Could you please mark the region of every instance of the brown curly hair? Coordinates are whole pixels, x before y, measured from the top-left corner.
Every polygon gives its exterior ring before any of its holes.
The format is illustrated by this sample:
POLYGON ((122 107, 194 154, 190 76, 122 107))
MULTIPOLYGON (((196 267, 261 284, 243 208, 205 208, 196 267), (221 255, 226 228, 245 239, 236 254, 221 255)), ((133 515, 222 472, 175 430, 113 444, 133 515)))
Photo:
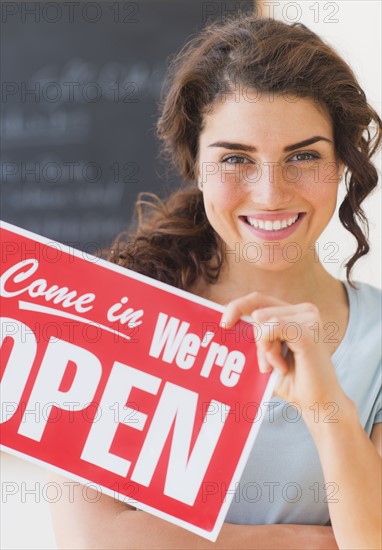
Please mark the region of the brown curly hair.
POLYGON ((208 222, 204 210, 202 195, 195 185, 199 135, 203 128, 204 115, 214 104, 236 90, 238 85, 255 91, 279 94, 292 94, 313 99, 325 107, 332 119, 337 159, 345 164, 346 195, 339 209, 339 218, 346 229, 355 237, 357 244, 356 252, 346 263, 346 276, 351 285, 350 274, 355 262, 369 252, 368 235, 368 223, 360 203, 377 187, 378 172, 370 160, 382 140, 382 123, 377 113, 369 104, 351 69, 339 55, 313 32, 300 23, 288 24, 276 20, 258 19, 254 16, 242 15, 224 21, 210 24, 198 35, 193 37, 172 60, 162 93, 161 112, 157 127, 157 133, 163 144, 162 153, 177 169, 188 184, 164 201, 152 195, 146 198, 140 194, 136 205, 137 225, 133 232, 121 234, 113 243, 109 260, 188 291, 200 278, 209 283, 216 282, 224 261, 222 241, 208 222))

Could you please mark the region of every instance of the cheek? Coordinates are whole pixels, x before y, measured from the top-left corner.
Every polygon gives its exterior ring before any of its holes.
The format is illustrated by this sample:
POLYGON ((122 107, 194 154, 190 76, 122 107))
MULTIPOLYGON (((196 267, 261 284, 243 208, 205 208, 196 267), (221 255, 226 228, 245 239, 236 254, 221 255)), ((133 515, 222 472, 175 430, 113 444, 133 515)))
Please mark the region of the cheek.
POLYGON ((312 182, 308 185, 303 186, 302 192, 306 198, 308 200, 318 207, 327 208, 335 207, 336 202, 338 193, 338 187, 337 183, 328 183, 320 181, 316 183, 312 182))
MULTIPOLYGON (((338 192, 338 174, 334 171, 332 162, 327 162, 311 167, 311 169, 305 168, 299 171, 293 168, 296 172, 295 179, 286 180, 289 185, 296 190, 299 195, 304 197, 307 201, 311 201, 318 205, 324 205, 329 206, 329 203, 336 199, 338 192)), ((289 176, 293 169, 289 168, 289 176)))
POLYGON ((337 202, 337 186, 333 184, 325 184, 321 182, 305 187, 301 192, 301 196, 307 205, 311 213, 309 224, 310 230, 320 233, 329 223, 335 211, 337 202))
POLYGON ((204 190, 204 199, 206 212, 215 215, 223 216, 228 215, 242 203, 243 199, 243 193, 238 189, 233 186, 225 185, 221 184, 213 185, 211 181, 204 190))
POLYGON ((314 164, 301 170, 301 173, 296 172, 297 176, 297 183, 301 180, 303 191, 311 194, 319 199, 321 197, 331 197, 337 194, 338 190, 338 173, 335 162, 324 159, 322 162, 314 164))

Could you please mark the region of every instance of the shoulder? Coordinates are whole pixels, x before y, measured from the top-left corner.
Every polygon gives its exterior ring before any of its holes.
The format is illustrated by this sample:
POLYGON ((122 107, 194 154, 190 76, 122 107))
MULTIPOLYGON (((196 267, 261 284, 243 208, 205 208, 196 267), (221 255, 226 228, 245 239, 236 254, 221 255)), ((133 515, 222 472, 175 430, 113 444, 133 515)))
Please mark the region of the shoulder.
POLYGON ((382 317, 382 290, 365 282, 354 281, 356 289, 352 287, 345 281, 345 285, 348 293, 350 309, 350 316, 348 329, 345 338, 345 343, 336 359, 336 372, 342 386, 348 396, 356 403, 361 424, 369 435, 376 420, 381 406, 380 398, 381 392, 381 381, 382 345, 381 341, 382 317))
POLYGON ((348 282, 344 282, 348 294, 349 306, 349 317, 348 324, 344 338, 335 356, 335 362, 341 372, 343 368, 346 373, 352 371, 370 376, 376 379, 381 364, 382 356, 381 329, 382 331, 382 290, 369 284, 356 281, 353 288, 348 282))
MULTIPOLYGON (((374 286, 364 282, 354 281, 352 286, 346 281, 341 281, 346 291, 348 301, 347 308, 348 312, 347 317, 346 327, 342 341, 335 355, 336 361, 341 361, 346 350, 351 352, 350 356, 354 358, 354 353, 372 354, 374 358, 373 363, 378 358, 380 359, 382 351, 381 346, 382 314, 382 290, 374 286)), ((339 308, 338 303, 335 307, 339 308)))
POLYGON ((367 323, 370 326, 372 322, 378 323, 380 326, 382 322, 382 290, 379 288, 364 282, 355 281, 354 284, 356 288, 351 287, 348 283, 344 283, 347 289, 350 304, 356 311, 358 321, 367 323))
POLYGON ((359 281, 353 281, 355 288, 351 287, 349 283, 345 282, 346 285, 348 289, 350 288, 356 293, 359 295, 379 297, 380 300, 382 296, 382 292, 381 288, 377 287, 365 282, 359 281))

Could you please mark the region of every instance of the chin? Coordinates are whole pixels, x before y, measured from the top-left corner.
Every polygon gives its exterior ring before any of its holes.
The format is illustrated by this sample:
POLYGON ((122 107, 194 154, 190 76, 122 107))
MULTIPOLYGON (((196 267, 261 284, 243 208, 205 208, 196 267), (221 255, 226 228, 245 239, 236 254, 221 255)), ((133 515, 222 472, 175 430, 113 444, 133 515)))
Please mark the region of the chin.
POLYGON ((283 260, 279 260, 281 261, 268 262, 270 261, 263 261, 257 262, 257 263, 253 265, 258 269, 263 271, 274 272, 282 272, 287 270, 291 268, 291 267, 296 264, 283 260))

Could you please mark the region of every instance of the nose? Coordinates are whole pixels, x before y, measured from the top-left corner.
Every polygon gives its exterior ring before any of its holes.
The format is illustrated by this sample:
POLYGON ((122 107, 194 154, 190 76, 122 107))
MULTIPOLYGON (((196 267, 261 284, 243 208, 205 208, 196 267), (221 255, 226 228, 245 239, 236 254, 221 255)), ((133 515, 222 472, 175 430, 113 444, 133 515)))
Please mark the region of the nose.
POLYGON ((270 208, 275 209, 284 207, 290 203, 294 196, 295 192, 291 177, 283 169, 278 162, 268 162, 264 161, 259 167, 258 174, 255 182, 248 186, 252 196, 252 200, 266 208, 270 208))

